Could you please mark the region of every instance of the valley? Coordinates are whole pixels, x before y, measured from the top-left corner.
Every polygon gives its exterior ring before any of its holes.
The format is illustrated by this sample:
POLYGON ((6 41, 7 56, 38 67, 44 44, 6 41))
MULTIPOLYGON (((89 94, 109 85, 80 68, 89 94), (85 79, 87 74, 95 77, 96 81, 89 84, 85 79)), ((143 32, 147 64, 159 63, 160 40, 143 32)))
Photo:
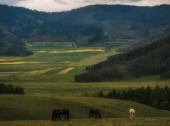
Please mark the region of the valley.
POLYGON ((170 46, 170 15, 170 5, 163 5, 152 7, 143 7, 123 5, 93 5, 76 9, 66 12, 54 12, 50 13, 31 10, 20 7, 13 7, 4 5, 0 5, 0 21, 0 102, 0 126, 170 126, 170 112, 168 108, 170 105, 169 93, 170 87, 170 52, 169 54, 170 46), (70 121, 51 121, 51 111, 56 108, 65 108, 70 110, 70 121), (121 96, 121 93, 129 93, 128 96, 134 95, 132 89, 136 89, 140 88, 136 94, 139 96, 135 99, 128 101, 120 97, 120 99, 113 97, 106 97, 111 91, 116 90, 117 95, 121 96), (101 113, 101 119, 89 118, 89 110, 92 108, 98 108, 101 113), (138 97, 148 96, 151 100, 151 94, 152 98, 159 97, 160 101, 154 99, 150 104, 144 104, 138 103, 138 97), (12 93, 12 86, 18 86, 24 88, 24 93, 20 94, 12 93), (129 119, 129 115, 128 110, 133 107, 136 111, 136 118, 133 120, 129 119), (159 91, 166 91, 164 95, 158 96, 159 91), (144 86, 148 92, 144 93, 144 86), (3 90, 9 93, 4 94, 3 90), (151 89, 155 89, 151 93, 151 89))
POLYGON ((97 63, 101 61, 106 60, 107 56, 109 56, 118 53, 115 48, 107 51, 106 52, 106 48, 99 45, 100 46, 86 47, 77 47, 75 43, 71 43, 67 42, 68 43, 56 42, 36 42, 32 43, 28 43, 27 46, 28 50, 34 52, 34 55, 23 57, 16 57, 18 56, 12 57, 0 57, 0 70, 1 68, 0 76, 0 80, 3 81, 36 81, 46 81, 61 82, 63 81, 68 82, 73 82, 74 80, 74 74, 82 73, 85 67, 85 66, 97 63), (64 76, 65 80, 61 80, 64 76))
POLYGON ((1 112, 6 114, 2 114, 1 119, 2 120, 49 120, 51 116, 51 110, 56 107, 66 107, 73 111, 71 119, 85 119, 89 108, 94 106, 99 108, 102 110, 103 116, 102 118, 128 118, 127 110, 130 106, 134 106, 139 109, 138 112, 138 117, 142 118, 147 116, 149 117, 170 116, 170 113, 167 111, 160 110, 133 102, 129 102, 125 101, 101 98, 83 97, 85 93, 86 94, 93 94, 97 93, 101 91, 105 94, 114 89, 121 91, 131 88, 146 87, 146 86, 155 87, 157 84, 163 87, 169 85, 169 80, 160 81, 159 76, 151 76, 139 78, 132 78, 128 80, 122 80, 110 82, 77 83, 74 80, 74 76, 79 73, 84 73, 86 65, 91 65, 106 60, 108 56, 114 55, 122 52, 118 51, 118 47, 113 47, 109 50, 102 46, 83 47, 79 47, 72 43, 66 43, 54 42, 56 43, 48 42, 36 42, 32 43, 27 43, 27 48, 35 53, 33 55, 25 57, 0 57, 0 68, 1 70, 0 75, 1 83, 10 84, 23 87, 25 90, 25 96, 9 95, 1 95, 0 99, 4 102, 0 104, 1 112), (80 115, 80 113, 75 113, 77 109, 78 110, 82 111, 83 115, 80 115), (36 115, 43 110, 43 114, 40 114, 41 116, 36 115), (122 110, 117 113, 116 109, 120 110, 122 106, 122 110), (143 111, 151 111, 148 114, 143 111), (12 112, 14 114, 7 114, 12 112), (11 100, 13 101, 11 105, 11 100), (44 105, 41 107, 39 106, 44 105))

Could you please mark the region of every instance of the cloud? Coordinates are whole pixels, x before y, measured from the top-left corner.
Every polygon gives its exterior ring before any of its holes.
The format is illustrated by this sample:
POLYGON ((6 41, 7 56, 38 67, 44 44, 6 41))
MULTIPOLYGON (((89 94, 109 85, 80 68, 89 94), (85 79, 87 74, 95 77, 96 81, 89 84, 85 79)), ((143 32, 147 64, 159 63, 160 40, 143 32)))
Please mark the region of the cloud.
POLYGON ((28 1, 26 0, 0 0, 0 4, 12 5, 16 5, 18 3, 24 1, 28 1))
POLYGON ((170 4, 170 0, 0 0, 0 4, 5 4, 15 6, 25 7, 31 9, 35 9, 41 11, 63 11, 70 10, 76 8, 85 6, 89 5, 100 4, 120 4, 129 5, 146 6, 151 6, 163 4, 170 4))

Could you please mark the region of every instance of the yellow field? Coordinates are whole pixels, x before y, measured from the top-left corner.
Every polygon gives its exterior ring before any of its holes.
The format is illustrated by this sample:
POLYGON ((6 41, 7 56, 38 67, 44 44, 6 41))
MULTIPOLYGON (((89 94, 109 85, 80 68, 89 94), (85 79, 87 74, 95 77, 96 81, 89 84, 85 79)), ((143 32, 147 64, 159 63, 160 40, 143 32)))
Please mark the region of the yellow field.
POLYGON ((74 69, 74 67, 70 67, 70 68, 65 69, 59 72, 58 74, 65 74, 69 72, 74 69))
POLYGON ((107 59, 107 57, 112 56, 110 55, 114 55, 121 52, 117 52, 117 50, 115 49, 113 49, 107 52, 102 53, 97 55, 93 55, 89 57, 79 61, 79 62, 76 63, 76 66, 80 66, 85 65, 85 66, 94 64, 98 63, 107 59))
POLYGON ((47 51, 41 50, 37 52, 40 53, 50 53, 54 54, 67 53, 75 53, 88 52, 105 52, 105 50, 100 48, 96 49, 91 49, 93 48, 89 49, 80 49, 66 50, 57 50, 51 51, 47 51))
POLYGON ((28 62, 20 61, 7 61, 3 62, 0 62, 0 65, 14 65, 27 64, 38 64, 43 62, 32 62, 26 61, 28 62))
POLYGON ((23 58, 17 58, 5 57, 4 58, 0 57, 0 62, 10 61, 14 61, 22 59, 23 58))
POLYGON ((43 70, 39 70, 31 71, 23 73, 22 72, 22 76, 26 76, 31 75, 31 76, 40 75, 45 73, 51 70, 52 69, 45 69, 43 70))

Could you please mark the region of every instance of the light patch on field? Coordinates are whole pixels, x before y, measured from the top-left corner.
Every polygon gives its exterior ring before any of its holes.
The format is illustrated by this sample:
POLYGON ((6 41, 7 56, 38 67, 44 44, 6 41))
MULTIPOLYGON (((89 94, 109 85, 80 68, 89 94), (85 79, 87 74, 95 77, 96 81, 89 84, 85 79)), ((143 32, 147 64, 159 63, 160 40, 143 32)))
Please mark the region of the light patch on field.
POLYGON ((45 73, 49 70, 36 70, 34 71, 27 72, 24 74, 29 75, 40 75, 45 73))
POLYGON ((59 72, 58 74, 66 74, 72 70, 74 69, 74 67, 70 67, 70 68, 65 69, 59 72))
POLYGON ((20 58, 13 58, 7 59, 9 58, 3 59, 5 58, 0 58, 0 62, 10 61, 14 61, 22 59, 20 58))
POLYGON ((5 72, 7 71, 3 72, 0 72, 0 74, 12 74, 17 73, 21 73, 21 71, 13 72, 15 71, 11 71, 5 72))
POLYGON ((60 63, 65 63, 63 64, 67 63, 65 64, 72 62, 70 61, 65 61, 60 63))
POLYGON ((22 61, 19 61, 15 62, 0 62, 0 65, 14 65, 27 64, 34 64, 43 63, 41 62, 26 62, 22 61))
POLYGON ((21 73, 23 74, 19 76, 28 76, 26 77, 31 76, 35 76, 44 74, 49 71, 56 69, 59 69, 57 68, 50 68, 50 69, 36 70, 23 73, 21 73))
POLYGON ((48 51, 38 51, 38 53, 46 53, 48 51))
POLYGON ((76 50, 67 50, 57 51, 53 51, 49 53, 74 53, 87 52, 104 52, 106 50, 102 49, 78 49, 76 50))
POLYGON ((95 64, 101 62, 108 59, 106 58, 113 55, 114 55, 118 53, 116 49, 112 49, 112 50, 104 52, 104 53, 93 55, 87 58, 85 58, 80 61, 76 63, 76 66, 85 66, 95 64))

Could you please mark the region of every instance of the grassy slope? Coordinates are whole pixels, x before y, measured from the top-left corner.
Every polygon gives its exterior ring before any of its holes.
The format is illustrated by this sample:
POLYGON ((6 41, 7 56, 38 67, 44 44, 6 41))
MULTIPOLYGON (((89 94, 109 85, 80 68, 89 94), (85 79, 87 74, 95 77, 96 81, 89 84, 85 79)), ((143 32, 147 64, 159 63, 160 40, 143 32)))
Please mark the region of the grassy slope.
POLYGON ((1 95, 0 98, 2 102, 0 102, 0 109, 1 113, 0 116, 1 120, 50 120, 51 116, 51 110, 54 108, 68 108, 70 111, 71 115, 71 119, 80 119, 84 118, 84 119, 88 118, 88 113, 90 108, 96 107, 100 109, 102 114, 102 118, 128 118, 128 110, 130 107, 134 107, 136 109, 137 113, 137 117, 170 117, 170 112, 156 109, 151 107, 136 103, 118 100, 104 99, 100 98, 96 98, 74 97, 69 97, 39 96, 23 96, 1 95))

